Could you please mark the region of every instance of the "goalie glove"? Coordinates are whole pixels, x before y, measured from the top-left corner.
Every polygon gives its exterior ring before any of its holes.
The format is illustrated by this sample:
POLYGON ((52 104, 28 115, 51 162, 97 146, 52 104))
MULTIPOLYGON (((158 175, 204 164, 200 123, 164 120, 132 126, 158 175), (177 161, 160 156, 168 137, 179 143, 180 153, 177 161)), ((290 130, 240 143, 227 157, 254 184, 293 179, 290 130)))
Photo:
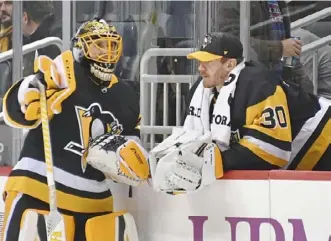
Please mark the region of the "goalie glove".
POLYGON ((46 56, 42 55, 35 58, 34 68, 35 74, 25 78, 20 85, 18 93, 18 102, 21 108, 21 111, 24 115, 26 120, 31 121, 40 119, 40 94, 38 85, 38 81, 42 82, 46 89, 46 94, 49 117, 49 119, 55 114, 61 113, 62 109, 62 102, 72 94, 76 88, 76 83, 75 81, 73 64, 74 62, 73 57, 70 51, 66 51, 53 60, 46 56))
POLYGON ((96 138, 90 143, 87 156, 87 163, 104 173, 106 177, 114 181, 127 184, 135 187, 147 179, 149 175, 149 166, 147 160, 148 154, 142 146, 132 139, 129 139, 120 135, 114 135, 107 133, 96 138))
POLYGON ((223 169, 222 165, 221 154, 216 144, 212 143, 211 137, 211 133, 209 132, 201 136, 201 133, 195 131, 176 128, 171 136, 166 139, 157 147, 152 150, 150 154, 150 160, 153 182, 153 187, 156 191, 160 191, 182 193, 190 192, 200 190, 204 187, 212 183, 219 177, 223 176, 223 169))

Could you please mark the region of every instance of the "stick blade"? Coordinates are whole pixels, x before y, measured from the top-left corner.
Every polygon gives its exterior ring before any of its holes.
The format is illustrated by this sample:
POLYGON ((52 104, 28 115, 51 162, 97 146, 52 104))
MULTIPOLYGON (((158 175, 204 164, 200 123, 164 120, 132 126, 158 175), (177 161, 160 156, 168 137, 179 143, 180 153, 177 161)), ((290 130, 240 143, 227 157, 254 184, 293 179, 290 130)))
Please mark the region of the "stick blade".
POLYGON ((66 241, 65 231, 65 227, 63 218, 59 212, 57 211, 53 211, 47 216, 46 220, 47 232, 47 241, 66 241))

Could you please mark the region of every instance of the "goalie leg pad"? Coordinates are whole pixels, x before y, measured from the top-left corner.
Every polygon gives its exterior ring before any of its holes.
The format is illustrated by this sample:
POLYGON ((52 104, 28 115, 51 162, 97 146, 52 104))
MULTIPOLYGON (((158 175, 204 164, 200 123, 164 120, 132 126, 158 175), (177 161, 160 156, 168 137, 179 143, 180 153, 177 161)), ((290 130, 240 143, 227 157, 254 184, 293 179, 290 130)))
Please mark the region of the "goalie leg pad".
MULTIPOLYGON (((24 194, 13 191, 6 191, 4 194, 5 207, 4 218, 4 224, 0 233, 2 241, 31 241, 35 241, 38 236, 37 228, 43 225, 45 229, 47 224, 44 221, 44 215, 48 214, 48 210, 42 210, 43 208, 47 208, 44 203, 41 203, 37 200, 31 197, 24 194), (41 223, 42 225, 36 225, 41 223)), ((66 231, 66 241, 73 241, 75 228, 74 218, 70 216, 63 215, 66 231)), ((39 230, 42 232, 39 232, 40 240, 45 240, 40 237, 44 234, 46 237, 46 232, 39 230)))
POLYGON ((85 230, 86 240, 89 241, 138 241, 138 235, 136 227, 135 222, 132 215, 125 211, 117 212, 95 217, 91 218, 87 220, 85 230))
MULTIPOLYGON (((23 214, 21 219, 20 232, 20 240, 29 241, 35 241, 35 238, 38 237, 42 240, 45 240, 41 237, 46 237, 47 232, 46 227, 46 217, 49 213, 48 211, 35 209, 26 209, 23 214)), ((66 241, 74 241, 75 229, 75 225, 74 218, 71 216, 61 214, 63 218, 65 227, 65 231, 66 241)))

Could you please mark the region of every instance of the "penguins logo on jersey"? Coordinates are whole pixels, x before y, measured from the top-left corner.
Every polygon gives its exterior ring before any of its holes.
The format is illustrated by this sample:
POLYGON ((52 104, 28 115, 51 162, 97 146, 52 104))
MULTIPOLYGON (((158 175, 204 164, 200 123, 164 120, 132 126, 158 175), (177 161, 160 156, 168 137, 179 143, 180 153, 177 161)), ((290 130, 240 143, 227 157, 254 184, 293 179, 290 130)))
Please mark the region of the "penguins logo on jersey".
POLYGON ((80 143, 74 142, 76 141, 71 141, 66 145, 64 149, 72 152, 82 157, 81 164, 83 172, 85 171, 87 162, 86 161, 87 152, 86 150, 89 144, 89 142, 98 136, 107 133, 115 134, 119 134, 123 131, 123 127, 111 112, 107 111, 103 111, 101 107, 98 103, 93 103, 87 108, 79 106, 75 106, 75 109, 80 131, 80 143))
POLYGON ((202 44, 202 48, 206 48, 206 46, 212 42, 212 37, 210 35, 206 35, 204 39, 202 44))

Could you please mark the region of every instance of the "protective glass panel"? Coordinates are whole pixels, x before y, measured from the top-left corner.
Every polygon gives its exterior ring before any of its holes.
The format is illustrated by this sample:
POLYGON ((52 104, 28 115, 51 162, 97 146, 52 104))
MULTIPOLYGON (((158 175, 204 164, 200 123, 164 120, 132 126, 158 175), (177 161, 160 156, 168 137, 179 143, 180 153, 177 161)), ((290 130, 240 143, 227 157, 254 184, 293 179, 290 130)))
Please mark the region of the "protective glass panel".
MULTIPOLYGON (((0 101, 1 99, 0 111, 2 111, 2 100, 6 92, 12 84, 20 80, 23 76, 27 76, 33 73, 33 66, 36 49, 40 55, 46 55, 52 58, 56 57, 61 52, 59 46, 61 46, 62 30, 62 1, 4 1, 0 0, 0 17, 1 23, 0 44, 1 48, 0 63, 0 70, 1 74, 0 81, 0 101), (59 37, 57 41, 47 39, 47 37, 59 37), (10 51, 4 52, 11 49, 14 48, 15 59, 10 51), (22 45, 25 52, 23 56, 22 45)), ((23 135, 22 130, 12 129, 4 124, 2 113, 0 115, 0 165, 12 165, 17 162, 23 141, 23 135)))

